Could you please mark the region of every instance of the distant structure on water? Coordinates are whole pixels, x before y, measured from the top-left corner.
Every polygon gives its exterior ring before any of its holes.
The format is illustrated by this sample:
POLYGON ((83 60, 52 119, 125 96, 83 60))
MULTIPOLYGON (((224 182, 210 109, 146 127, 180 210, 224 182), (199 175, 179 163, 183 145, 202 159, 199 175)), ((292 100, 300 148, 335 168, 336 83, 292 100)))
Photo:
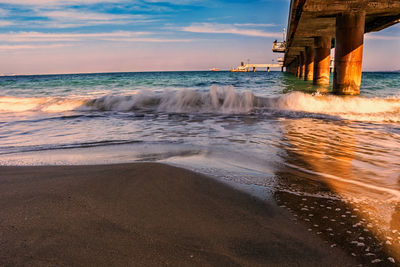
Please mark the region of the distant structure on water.
POLYGON ((281 68, 282 71, 283 69, 283 58, 278 58, 278 63, 276 64, 253 64, 241 62, 241 65, 235 68, 230 70, 232 72, 248 72, 253 71, 251 72, 256 72, 256 69, 258 69, 262 68, 267 70, 268 73, 271 67, 272 68, 281 68))
MULTIPOLYGON (((267 64, 269 63, 263 64, 250 64, 248 59, 247 65, 243 62, 241 62, 241 65, 235 68, 230 70, 232 72, 248 72, 253 71, 251 72, 256 72, 257 68, 261 68, 266 69, 268 73, 269 72, 271 67, 272 68, 280 68, 282 72, 283 70, 284 57, 279 57, 277 60, 278 63, 273 63, 267 64)), ((283 41, 279 43, 276 39, 275 42, 274 40, 272 49, 274 52, 285 53, 286 45, 286 41, 284 41, 286 34, 285 29, 283 29, 283 41)))

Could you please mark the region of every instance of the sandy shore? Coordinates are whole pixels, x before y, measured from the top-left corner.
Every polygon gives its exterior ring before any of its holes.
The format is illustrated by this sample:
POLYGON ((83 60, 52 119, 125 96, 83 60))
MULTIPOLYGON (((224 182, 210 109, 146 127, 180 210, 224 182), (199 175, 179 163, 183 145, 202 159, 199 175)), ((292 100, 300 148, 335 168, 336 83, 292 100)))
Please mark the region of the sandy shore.
POLYGON ((297 266, 337 266, 354 265, 353 259, 337 248, 332 248, 309 232, 303 226, 295 224, 286 212, 272 203, 265 203, 204 176, 182 169, 155 163, 141 163, 97 166, 29 167, 0 167, 0 265, 29 265, 108 266, 112 265, 135 266, 229 266, 233 265, 252 266, 262 265, 297 266))

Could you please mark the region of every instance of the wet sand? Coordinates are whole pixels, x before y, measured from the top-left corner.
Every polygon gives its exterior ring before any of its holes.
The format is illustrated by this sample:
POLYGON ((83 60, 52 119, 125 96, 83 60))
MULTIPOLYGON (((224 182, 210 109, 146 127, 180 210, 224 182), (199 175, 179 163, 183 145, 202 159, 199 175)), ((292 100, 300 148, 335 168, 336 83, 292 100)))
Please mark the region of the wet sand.
POLYGON ((251 266, 263 265, 296 266, 355 266, 354 259, 338 248, 332 248, 301 225, 295 223, 288 212, 274 204, 258 200, 207 177, 183 169, 155 163, 139 163, 94 166, 30 167, 0 167, 0 265, 49 265, 108 266, 112 265, 149 266, 171 265, 176 266, 230 266, 234 265, 251 266))

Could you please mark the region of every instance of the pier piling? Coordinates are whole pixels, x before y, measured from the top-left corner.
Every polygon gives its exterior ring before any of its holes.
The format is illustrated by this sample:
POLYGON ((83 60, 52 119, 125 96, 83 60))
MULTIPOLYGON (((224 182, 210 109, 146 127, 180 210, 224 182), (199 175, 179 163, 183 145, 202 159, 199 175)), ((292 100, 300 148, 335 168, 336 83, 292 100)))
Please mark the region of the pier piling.
POLYGON ((295 63, 295 59, 294 61, 292 61, 290 66, 290 70, 293 75, 296 75, 297 67, 295 63))
POLYGON ((329 85, 330 71, 330 58, 331 42, 331 38, 327 36, 320 36, 314 38, 314 66, 313 85, 329 85))
POLYGON ((304 79, 305 75, 305 56, 303 51, 301 51, 300 54, 300 72, 299 77, 303 79, 304 79))
POLYGON ((313 80, 314 62, 314 52, 313 47, 309 46, 307 46, 305 50, 305 72, 304 79, 305 81, 309 80, 313 80))
POLYGON ((334 81, 333 79, 333 93, 337 94, 352 95, 356 95, 360 93, 361 78, 362 66, 363 46, 365 23, 365 12, 347 12, 338 14, 336 18, 336 31, 335 54, 334 81))

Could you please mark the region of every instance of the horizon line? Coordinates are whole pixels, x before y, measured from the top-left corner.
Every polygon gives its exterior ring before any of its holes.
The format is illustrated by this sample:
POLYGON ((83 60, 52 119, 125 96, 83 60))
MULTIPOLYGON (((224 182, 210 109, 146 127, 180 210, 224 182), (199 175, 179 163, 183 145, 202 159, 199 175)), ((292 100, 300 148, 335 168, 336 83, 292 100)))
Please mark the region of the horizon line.
MULTIPOLYGON (((108 74, 117 74, 140 73, 148 73, 171 72, 214 72, 216 71, 206 70, 146 70, 142 71, 121 71, 99 72, 81 72, 59 73, 49 73, 27 74, 14 74, 12 73, 0 74, 0 78, 8 77, 27 76, 46 76, 69 75, 85 75, 108 74)), ((374 72, 379 72, 383 73, 388 72, 400 72, 400 68, 399 70, 368 70, 362 71, 363 73, 374 72)), ((223 69, 221 70, 215 72, 230 72, 230 69, 223 69)), ((255 72, 267 72, 269 71, 263 70, 258 70, 255 72)), ((279 70, 270 70, 270 72, 282 72, 279 70)), ((254 71, 250 71, 247 73, 251 73, 254 71)), ((280 69, 277 67, 273 69, 280 69)), ((284 73, 286 72, 285 70, 284 73)))

